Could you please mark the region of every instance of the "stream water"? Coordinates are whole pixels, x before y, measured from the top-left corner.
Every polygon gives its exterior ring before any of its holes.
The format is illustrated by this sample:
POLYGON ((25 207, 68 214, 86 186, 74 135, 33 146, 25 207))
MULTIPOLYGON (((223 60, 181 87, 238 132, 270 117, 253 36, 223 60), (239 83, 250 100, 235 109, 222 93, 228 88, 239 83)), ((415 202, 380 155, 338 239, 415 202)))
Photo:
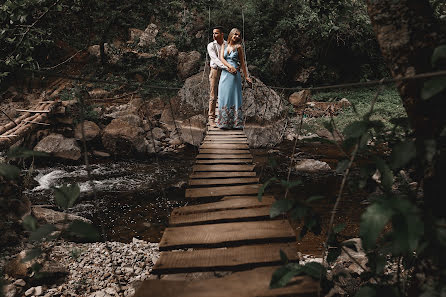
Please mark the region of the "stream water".
MULTIPOLYGON (((81 196, 78 202, 69 212, 91 219, 96 226, 104 231, 109 241, 131 242, 132 237, 158 243, 167 224, 169 215, 174 207, 184 206, 189 202, 183 197, 192 166, 195 162, 196 149, 188 146, 184 152, 147 160, 123 160, 93 161, 91 166, 96 196, 93 191, 84 166, 54 165, 48 166, 38 165, 33 174, 33 187, 26 192, 34 205, 39 204, 54 206, 51 187, 58 186, 67 183, 78 183, 81 189, 81 196)), ((327 197, 314 206, 321 219, 323 224, 327 226, 341 178, 332 171, 311 173, 304 173, 291 170, 290 180, 299 179, 303 181, 302 185, 291 190, 288 197, 295 199, 307 198, 313 195, 322 195, 327 197)), ((251 149, 256 172, 260 177, 262 183, 274 176, 283 179, 287 178, 293 142, 285 142, 273 149, 251 149)), ((357 236, 360 212, 363 207, 360 202, 365 198, 360 194, 352 194, 347 191, 342 200, 336 216, 337 223, 346 223, 345 236, 357 236)), ((328 163, 333 170, 341 156, 336 146, 312 144, 298 146, 295 156, 299 158, 317 159, 328 163)), ((309 234, 299 242, 302 252, 316 255, 320 253, 324 236, 309 234)), ((285 190, 276 184, 267 188, 267 192, 282 198, 285 190)), ((298 232, 302 226, 297 223, 292 223, 298 232)))

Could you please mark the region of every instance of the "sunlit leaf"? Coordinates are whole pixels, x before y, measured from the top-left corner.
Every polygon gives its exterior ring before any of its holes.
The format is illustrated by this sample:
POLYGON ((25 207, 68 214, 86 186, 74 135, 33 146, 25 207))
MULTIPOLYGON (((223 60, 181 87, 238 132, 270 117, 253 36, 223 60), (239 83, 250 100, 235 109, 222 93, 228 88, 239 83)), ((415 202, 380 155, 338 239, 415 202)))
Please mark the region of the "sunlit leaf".
POLYGON ((58 188, 52 188, 54 189, 55 199, 56 204, 60 207, 64 209, 67 209, 72 207, 78 198, 80 194, 80 189, 78 185, 76 184, 73 184, 69 185, 64 185, 58 188))
POLYGON ((273 218, 274 218, 283 213, 285 213, 289 211, 293 206, 293 202, 291 200, 285 199, 280 199, 282 200, 278 200, 273 203, 270 209, 270 217, 273 218))
POLYGON ((426 81, 421 91, 421 95, 422 99, 426 100, 431 98, 446 89, 446 76, 443 76, 439 77, 434 77, 426 81))
POLYGON ((364 248, 366 249, 370 249, 374 247, 379 236, 388 222, 389 222, 394 212, 389 206, 381 201, 377 201, 368 207, 361 217, 360 230, 360 234, 364 248))
POLYGON ((85 239, 91 241, 96 241, 100 239, 100 237, 99 233, 94 227, 94 226, 88 223, 81 221, 74 221, 68 226, 68 231, 83 239, 85 239))
POLYGON ((0 164, 0 175, 5 177, 9 179, 14 179, 18 178, 20 174, 20 170, 18 167, 8 164, 0 164))
POLYGON ((303 274, 305 274, 315 279, 320 279, 321 277, 326 275, 326 271, 325 267, 321 264, 317 262, 309 262, 302 266, 302 270, 303 274))

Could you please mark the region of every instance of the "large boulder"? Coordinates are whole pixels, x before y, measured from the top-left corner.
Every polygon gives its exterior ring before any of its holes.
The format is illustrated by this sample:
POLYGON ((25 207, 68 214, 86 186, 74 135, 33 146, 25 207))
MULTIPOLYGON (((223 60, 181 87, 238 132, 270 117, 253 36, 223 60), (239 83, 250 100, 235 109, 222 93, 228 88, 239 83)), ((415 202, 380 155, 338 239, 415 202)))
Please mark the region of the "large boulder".
MULTIPOLYGON (((100 132, 100 128, 99 127, 96 123, 89 121, 84 121, 84 132, 86 141, 90 141, 94 139, 99 136, 100 132)), ((83 139, 82 134, 82 126, 80 122, 75 128, 75 138, 81 140, 83 139)))
POLYGON ((148 143, 144 136, 144 130, 140 127, 132 125, 129 123, 120 119, 113 119, 109 125, 107 125, 103 132, 102 139, 102 143, 107 150, 115 155, 119 155, 128 156, 134 153, 147 153, 148 149, 148 143))
POLYGON ((72 138, 66 138, 60 134, 50 134, 41 140, 34 148, 35 151, 45 152, 51 154, 56 157, 72 160, 78 160, 81 156, 81 150, 76 141, 76 139, 72 138))
POLYGON ((181 79, 185 79, 196 73, 199 69, 201 62, 201 55, 199 52, 195 51, 190 51, 192 52, 180 52, 178 55, 178 63, 177 68, 178 74, 181 79))
POLYGON ((294 106, 301 106, 305 104, 310 99, 311 95, 311 91, 309 90, 300 90, 302 91, 292 93, 289 98, 289 102, 294 106))
MULTIPOLYGON (((286 104, 276 92, 262 83, 259 79, 253 77, 253 86, 243 83, 243 111, 246 118, 245 129, 251 147, 256 147, 273 146, 281 142, 285 126, 286 108, 286 104)), ((203 72, 194 75, 188 78, 179 92, 177 96, 171 99, 171 104, 167 104, 161 117, 161 121, 171 126, 173 125, 173 118, 187 128, 189 123, 184 121, 197 115, 207 115, 209 103, 209 80, 208 82, 209 68, 203 72)), ((184 141, 189 142, 185 137, 184 141)), ((201 128, 204 132, 205 127, 201 128)), ((194 138, 195 143, 198 140, 194 138)))

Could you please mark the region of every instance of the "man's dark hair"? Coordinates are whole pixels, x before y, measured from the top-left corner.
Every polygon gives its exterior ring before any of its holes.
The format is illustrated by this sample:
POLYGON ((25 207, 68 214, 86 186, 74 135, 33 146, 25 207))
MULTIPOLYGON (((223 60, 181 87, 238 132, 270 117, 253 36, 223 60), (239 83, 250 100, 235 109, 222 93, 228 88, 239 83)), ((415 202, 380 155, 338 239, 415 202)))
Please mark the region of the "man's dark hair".
POLYGON ((214 26, 212 30, 213 32, 214 29, 218 29, 221 33, 224 33, 224 27, 220 26, 214 26))

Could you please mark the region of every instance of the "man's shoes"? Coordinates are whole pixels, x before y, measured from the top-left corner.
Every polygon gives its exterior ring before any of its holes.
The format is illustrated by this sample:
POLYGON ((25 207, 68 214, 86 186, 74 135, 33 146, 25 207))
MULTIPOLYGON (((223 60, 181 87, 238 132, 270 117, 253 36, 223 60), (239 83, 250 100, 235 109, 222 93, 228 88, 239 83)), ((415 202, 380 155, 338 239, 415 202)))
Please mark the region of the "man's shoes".
POLYGON ((209 126, 212 127, 216 127, 216 123, 215 123, 214 119, 209 119, 209 126))

